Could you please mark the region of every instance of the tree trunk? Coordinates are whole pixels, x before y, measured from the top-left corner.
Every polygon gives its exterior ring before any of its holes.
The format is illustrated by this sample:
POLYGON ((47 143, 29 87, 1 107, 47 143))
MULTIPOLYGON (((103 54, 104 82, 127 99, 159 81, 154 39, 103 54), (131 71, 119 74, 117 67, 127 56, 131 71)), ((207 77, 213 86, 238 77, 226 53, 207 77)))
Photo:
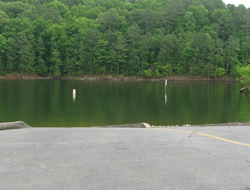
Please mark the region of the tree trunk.
POLYGON ((167 56, 167 65, 169 62, 169 49, 168 47, 167 56))
POLYGON ((24 71, 23 64, 22 66, 22 78, 23 80, 23 75, 24 71))
POLYGON ((209 62, 207 68, 207 72, 208 76, 207 74, 209 80, 210 77, 210 73, 209 66, 210 68, 209 62))
POLYGON ((194 61, 192 61, 190 72, 190 80, 192 78, 193 68, 194 61))
POLYGON ((68 79, 69 77, 69 64, 67 69, 68 71, 68 79))
POLYGON ((229 50, 227 61, 227 71, 226 69, 227 73, 226 71, 226 76, 228 76, 229 62, 230 54, 231 52, 229 50))
POLYGON ((92 48, 90 46, 90 57, 89 64, 90 62, 90 67, 91 77, 92 75, 92 59, 91 61, 92 48))
POLYGON ((216 64, 215 75, 215 79, 217 79, 217 71, 218 59, 218 54, 217 52, 216 59, 216 64))
POLYGON ((248 33, 248 26, 249 24, 247 19, 246 28, 246 56, 245 63, 247 66, 248 52, 248 39, 247 41, 248 33))
POLYGON ((200 60, 201 54, 200 56, 200 51, 199 49, 198 56, 198 64, 200 67, 200 60))
POLYGON ((247 66, 248 58, 248 50, 249 52, 248 47, 247 45, 246 52, 246 58, 245 63, 247 66))
POLYGON ((120 51, 119 49, 118 58, 117 71, 117 76, 119 76, 119 71, 120 67, 119 69, 120 65, 120 51))
POLYGON ((165 64, 165 54, 163 50, 163 57, 162 55, 163 63, 163 67, 165 64))
POLYGON ((203 64, 205 64, 206 56, 206 51, 204 49, 204 51, 203 64))
POLYGON ((120 61, 118 59, 117 70, 117 76, 119 76, 119 71, 120 61))
POLYGON ((169 27, 169 21, 168 24, 168 36, 170 32, 169 27))
POLYGON ((51 78, 51 72, 52 62, 50 65, 50 80, 51 78))

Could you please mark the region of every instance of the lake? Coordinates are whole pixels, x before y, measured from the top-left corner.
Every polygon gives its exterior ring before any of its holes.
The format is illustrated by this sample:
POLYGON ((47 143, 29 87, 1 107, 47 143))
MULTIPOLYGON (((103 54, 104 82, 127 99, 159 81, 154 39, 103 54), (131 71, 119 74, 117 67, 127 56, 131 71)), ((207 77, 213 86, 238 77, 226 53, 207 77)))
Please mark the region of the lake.
POLYGON ((250 121, 250 97, 240 94, 239 91, 242 86, 240 83, 195 82, 179 82, 169 81, 166 90, 164 81, 157 82, 127 81, 105 81, 67 80, 0 80, 0 122, 23 121, 34 127, 83 127, 107 125, 123 124, 145 122, 154 125, 166 125, 205 124, 235 122, 243 122, 250 121), (76 94, 75 99, 72 94, 74 89, 76 89, 76 94))

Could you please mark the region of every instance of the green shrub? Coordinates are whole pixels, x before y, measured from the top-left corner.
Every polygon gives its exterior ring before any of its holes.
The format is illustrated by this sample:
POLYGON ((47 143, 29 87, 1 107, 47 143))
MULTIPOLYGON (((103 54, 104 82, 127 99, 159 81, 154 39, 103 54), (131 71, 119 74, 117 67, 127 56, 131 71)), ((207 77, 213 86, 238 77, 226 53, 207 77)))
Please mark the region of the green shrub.
POLYGON ((151 69, 146 69, 148 70, 144 70, 144 76, 147 77, 151 77, 152 76, 152 72, 151 69))
POLYGON ((219 67, 217 70, 217 76, 220 77, 225 76, 226 72, 226 69, 222 68, 219 67))
POLYGON ((241 67, 240 67, 237 69, 241 79, 244 80, 241 82, 248 84, 250 84, 250 65, 247 66, 241 67))

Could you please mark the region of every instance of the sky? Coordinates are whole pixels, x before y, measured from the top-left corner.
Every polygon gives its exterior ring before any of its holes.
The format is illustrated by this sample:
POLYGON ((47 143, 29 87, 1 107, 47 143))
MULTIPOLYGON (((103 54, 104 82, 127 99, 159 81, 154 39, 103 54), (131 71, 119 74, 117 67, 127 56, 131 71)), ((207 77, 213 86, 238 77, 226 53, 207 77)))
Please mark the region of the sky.
POLYGON ((244 4, 246 8, 250 8, 250 0, 223 0, 226 5, 229 4, 235 4, 237 6, 240 4, 244 4))

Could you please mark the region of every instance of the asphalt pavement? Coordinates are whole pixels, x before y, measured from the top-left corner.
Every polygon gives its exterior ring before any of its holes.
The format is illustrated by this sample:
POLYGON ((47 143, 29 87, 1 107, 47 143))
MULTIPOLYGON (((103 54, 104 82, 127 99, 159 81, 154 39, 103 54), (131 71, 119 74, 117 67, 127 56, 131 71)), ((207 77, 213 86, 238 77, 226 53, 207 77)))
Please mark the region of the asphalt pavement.
POLYGON ((0 190, 6 190, 79 190, 202 190, 250 190, 250 127, 246 126, 214 126, 212 127, 179 127, 157 128, 29 128, 0 131, 0 190))

